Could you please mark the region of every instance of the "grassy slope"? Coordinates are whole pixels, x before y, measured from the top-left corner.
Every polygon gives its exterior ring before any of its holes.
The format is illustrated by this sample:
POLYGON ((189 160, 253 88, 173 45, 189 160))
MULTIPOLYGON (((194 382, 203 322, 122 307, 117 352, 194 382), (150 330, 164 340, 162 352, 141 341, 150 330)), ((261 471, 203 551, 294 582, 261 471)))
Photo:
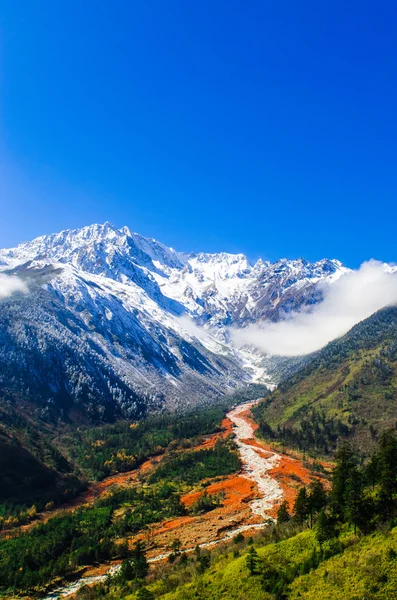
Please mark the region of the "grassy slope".
MULTIPOLYGON (((263 591, 260 576, 250 576, 246 564, 246 554, 234 560, 226 559, 221 560, 189 587, 192 599, 197 591, 198 597, 203 600, 260 600, 273 599, 272 595, 263 591)), ((273 565, 296 559, 302 562, 309 557, 315 545, 314 535, 310 532, 305 532, 288 540, 257 549, 258 555, 273 565)), ((164 600, 187 600, 186 590, 182 589, 164 596, 164 600)))
POLYGON ((313 410, 325 414, 326 420, 339 420, 350 427, 352 431, 352 437, 364 451, 372 446, 374 434, 370 429, 371 425, 376 432, 395 426, 396 420, 395 406, 397 395, 397 308, 382 311, 358 325, 344 337, 330 344, 315 356, 309 364, 284 383, 263 402, 256 413, 256 419, 265 421, 273 428, 284 425, 298 427, 302 418, 310 415, 313 410))
POLYGON ((397 551, 397 528, 393 528, 390 534, 377 533, 364 537, 357 543, 345 550, 343 554, 333 557, 308 574, 297 578, 291 586, 290 600, 301 598, 307 600, 318 600, 325 597, 329 600, 395 600, 397 596, 397 561, 393 553, 397 551))
MULTIPOLYGON (((304 575, 297 576, 289 587, 288 600, 397 600, 397 559, 393 552, 397 553, 397 527, 390 532, 373 534, 359 538, 347 532, 341 540, 345 548, 343 552, 323 562, 315 569, 304 575)), ((217 556, 204 574, 196 576, 191 582, 181 585, 171 592, 162 593, 165 585, 162 580, 148 586, 157 598, 164 600, 189 600, 196 597, 202 600, 274 600, 275 596, 263 590, 260 576, 251 576, 246 565, 246 550, 240 557, 234 558, 231 552, 217 556)), ((319 547, 313 531, 305 531, 286 540, 256 548, 259 556, 265 563, 282 570, 290 566, 299 567, 309 559, 314 549, 319 547)), ((127 595, 125 600, 135 600, 136 594, 127 595)))

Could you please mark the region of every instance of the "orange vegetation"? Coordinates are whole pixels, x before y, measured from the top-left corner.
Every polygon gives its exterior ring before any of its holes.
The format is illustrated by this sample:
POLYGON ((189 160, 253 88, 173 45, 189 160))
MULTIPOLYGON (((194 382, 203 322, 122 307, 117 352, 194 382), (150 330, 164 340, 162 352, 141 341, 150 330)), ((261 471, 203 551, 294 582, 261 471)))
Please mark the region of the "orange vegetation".
POLYGON ((216 442, 221 439, 223 439, 232 434, 233 430, 233 424, 229 418, 225 417, 222 421, 221 426, 222 430, 216 434, 212 434, 206 437, 202 443, 194 448, 194 450, 198 450, 211 448, 215 446, 216 442))
MULTIPOLYGON (((209 494, 218 494, 223 493, 224 497, 222 502, 224 507, 234 506, 235 507, 239 506, 242 502, 246 502, 254 497, 255 486, 254 483, 245 477, 240 475, 233 475, 225 479, 206 486, 206 492, 209 494)), ((186 494, 182 497, 183 504, 188 508, 196 502, 203 493, 202 491, 194 491, 186 494)))
POLYGON ((0 537, 11 538, 15 533, 15 531, 22 532, 26 532, 38 523, 45 523, 51 518, 63 513, 72 511, 82 506, 91 504, 98 498, 108 492, 112 487, 129 485, 136 481, 140 474, 144 473, 152 468, 161 460, 162 456, 156 456, 147 460, 137 469, 112 475, 97 483, 91 483, 87 489, 83 493, 67 503, 53 509, 39 513, 36 519, 25 525, 6 530, 0 531, 0 537))
MULTIPOLYGON (((301 461, 286 454, 280 454, 281 459, 278 465, 269 471, 269 475, 277 480, 283 491, 283 501, 287 500, 290 511, 294 504, 299 488, 310 483, 314 479, 319 479, 323 483, 325 487, 329 487, 329 483, 325 476, 321 473, 315 472, 304 466, 301 461)), ((277 512, 277 505, 270 512, 271 516, 275 517, 277 512)))
POLYGON ((259 425, 253 420, 251 412, 251 408, 246 408, 248 409, 244 411, 239 414, 240 418, 242 418, 246 420, 250 424, 254 431, 256 431, 258 429, 259 425))
POLYGON ((158 464, 162 457, 163 456, 156 456, 147 460, 137 469, 122 473, 118 473, 110 476, 98 483, 92 484, 90 486, 83 495, 75 500, 73 504, 80 506, 82 504, 92 503, 97 498, 102 496, 111 488, 115 486, 121 486, 128 485, 137 480, 138 476, 146 472, 158 464))
MULTIPOLYGON (((169 550, 173 541, 178 537, 184 548, 192 548, 197 544, 208 544, 215 543, 224 537, 228 532, 242 526, 257 524, 261 521, 260 517, 253 515, 248 502, 258 497, 258 490, 255 482, 242 474, 235 474, 208 484, 205 489, 208 494, 223 494, 222 506, 202 515, 194 516, 190 515, 177 518, 149 526, 147 531, 128 540, 131 545, 138 539, 145 539, 148 543, 150 558, 161 556, 169 550)), ((308 485, 315 478, 319 479, 328 487, 327 479, 323 474, 315 473, 304 464, 302 458, 284 453, 255 438, 251 438, 244 441, 266 457, 277 452, 280 458, 278 464, 267 473, 277 480, 283 491, 283 500, 287 500, 291 511, 298 491, 302 485, 308 485)), ((98 483, 91 484, 84 494, 64 507, 43 513, 39 517, 39 521, 46 521, 61 511, 70 510, 82 505, 93 503, 95 499, 103 495, 113 486, 121 486, 134 484, 142 473, 145 473, 157 465, 163 455, 152 458, 143 463, 139 469, 111 476, 98 483)), ((206 437, 202 443, 193 449, 197 450, 213 447, 219 439, 227 437, 233 433, 233 423, 228 417, 222 421, 222 430, 206 437)), ((187 493, 181 499, 186 508, 190 508, 205 491, 201 489, 187 493)), ((248 409, 239 415, 250 423, 255 432, 258 427, 248 409)), ((268 513, 275 518, 279 502, 268 513)), ((36 523, 32 523, 21 528, 26 531, 36 523)), ((330 464, 322 463, 325 468, 329 470, 330 464)))
MULTIPOLYGON (((280 463, 268 472, 269 476, 277 480, 283 492, 283 500, 287 501, 291 510, 294 504, 299 488, 305 485, 309 485, 313 479, 319 479, 327 490, 330 486, 329 480, 325 474, 316 472, 305 466, 302 457, 289 451, 281 453, 279 449, 274 448, 269 444, 255 438, 243 440, 245 443, 257 448, 257 450, 268 456, 276 452, 280 455, 280 463)), ((258 425, 252 418, 250 407, 245 411, 238 415, 250 423, 254 431, 257 431, 258 425)), ((327 462, 319 461, 327 473, 333 466, 327 462)), ((278 504, 268 513, 274 518, 277 513, 278 504)))
MULTIPOLYGON (((137 469, 112 475, 97 483, 91 483, 87 489, 80 495, 74 499, 56 508, 40 513, 35 520, 25 525, 5 530, 0 532, 0 537, 12 537, 16 531, 26 532, 35 525, 40 522, 45 523, 51 518, 61 513, 72 511, 81 506, 91 504, 98 498, 105 494, 110 488, 118 486, 130 485, 138 479, 140 475, 155 467, 162 458, 163 454, 149 458, 137 469)), ((209 435, 202 443, 193 449, 196 450, 213 447, 219 439, 225 438, 232 433, 233 428, 233 424, 228 418, 224 418, 221 424, 222 430, 218 433, 209 435)))
MULTIPOLYGON (((258 518, 252 515, 248 502, 256 497, 256 487, 254 483, 242 475, 233 475, 211 484, 206 487, 207 494, 216 494, 223 493, 224 497, 221 506, 205 514, 194 516, 185 516, 169 520, 151 527, 146 534, 141 534, 131 540, 131 544, 135 543, 136 539, 145 539, 149 544, 150 549, 147 555, 151 558, 167 552, 176 538, 180 540, 183 548, 191 548, 198 544, 216 543, 229 531, 243 525, 258 523, 258 518)), ((200 490, 187 493, 182 498, 182 502, 187 508, 191 507, 194 503, 204 492, 200 490)))

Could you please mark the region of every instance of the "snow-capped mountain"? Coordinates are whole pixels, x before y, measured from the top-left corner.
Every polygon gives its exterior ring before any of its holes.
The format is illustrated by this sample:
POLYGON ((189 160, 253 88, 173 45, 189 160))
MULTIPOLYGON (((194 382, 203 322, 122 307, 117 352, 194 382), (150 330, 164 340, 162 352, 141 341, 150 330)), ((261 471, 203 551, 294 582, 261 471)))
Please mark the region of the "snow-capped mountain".
POLYGON ((302 259, 291 261, 284 259, 271 263, 261 260, 252 265, 243 254, 186 254, 130 231, 127 227, 119 229, 108 223, 40 237, 15 248, 0 251, 0 271, 23 278, 30 288, 28 294, 16 294, 0 303, 0 386, 4 396, 39 399, 40 409, 45 413, 83 414, 88 412, 93 417, 111 417, 118 414, 137 416, 149 406, 160 406, 164 403, 172 407, 207 401, 253 380, 267 382, 261 363, 264 357, 255 350, 234 348, 227 330, 230 325, 241 327, 261 319, 281 319, 284 313, 321 300, 321 292, 317 284, 326 281, 331 284, 348 270, 337 260, 325 260, 312 264, 302 259))

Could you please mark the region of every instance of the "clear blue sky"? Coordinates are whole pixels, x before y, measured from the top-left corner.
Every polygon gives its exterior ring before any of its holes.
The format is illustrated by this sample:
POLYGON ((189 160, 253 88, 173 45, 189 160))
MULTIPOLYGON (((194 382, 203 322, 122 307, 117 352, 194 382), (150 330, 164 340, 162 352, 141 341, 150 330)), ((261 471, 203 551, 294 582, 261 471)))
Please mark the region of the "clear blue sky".
POLYGON ((395 0, 372 2, 342 0, 281 1, 185 0, 0 0, 0 162, 0 247, 9 246, 41 234, 107 220, 154 237, 180 250, 245 252, 251 259, 304 256, 310 260, 336 256, 352 267, 371 257, 397 261, 396 227, 397 217, 397 4, 395 0))

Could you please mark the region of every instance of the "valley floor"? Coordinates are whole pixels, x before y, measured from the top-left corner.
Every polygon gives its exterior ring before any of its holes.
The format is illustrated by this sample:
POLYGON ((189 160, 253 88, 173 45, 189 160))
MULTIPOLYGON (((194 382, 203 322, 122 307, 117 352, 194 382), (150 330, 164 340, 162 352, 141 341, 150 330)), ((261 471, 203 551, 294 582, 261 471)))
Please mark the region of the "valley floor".
MULTIPOLYGON (((326 475, 314 471, 311 465, 289 455, 275 452, 271 447, 255 438, 256 424, 251 420, 250 411, 254 403, 248 402, 230 411, 222 423, 223 431, 209 436, 195 450, 212 447, 220 438, 224 438, 232 433, 238 448, 242 464, 241 472, 207 481, 204 489, 207 494, 222 494, 222 505, 204 514, 182 516, 149 526, 146 531, 128 539, 131 547, 138 539, 145 540, 148 550, 147 555, 150 562, 158 562, 166 559, 170 554, 173 541, 178 538, 185 553, 193 552, 196 547, 209 548, 229 540, 242 531, 253 533, 273 521, 280 503, 287 499, 291 509, 300 486, 310 483, 314 476, 327 485, 326 475)), ((82 578, 60 587, 51 592, 44 600, 53 600, 72 595, 83 586, 105 580, 108 575, 117 572, 119 566, 117 562, 88 569, 82 578)), ((110 486, 129 485, 134 483, 145 473, 161 460, 161 456, 148 460, 137 470, 109 478, 91 488, 84 496, 82 502, 91 502, 99 495, 106 493, 110 486)), ((181 499, 186 508, 191 507, 205 491, 200 490, 186 493, 181 499)))

